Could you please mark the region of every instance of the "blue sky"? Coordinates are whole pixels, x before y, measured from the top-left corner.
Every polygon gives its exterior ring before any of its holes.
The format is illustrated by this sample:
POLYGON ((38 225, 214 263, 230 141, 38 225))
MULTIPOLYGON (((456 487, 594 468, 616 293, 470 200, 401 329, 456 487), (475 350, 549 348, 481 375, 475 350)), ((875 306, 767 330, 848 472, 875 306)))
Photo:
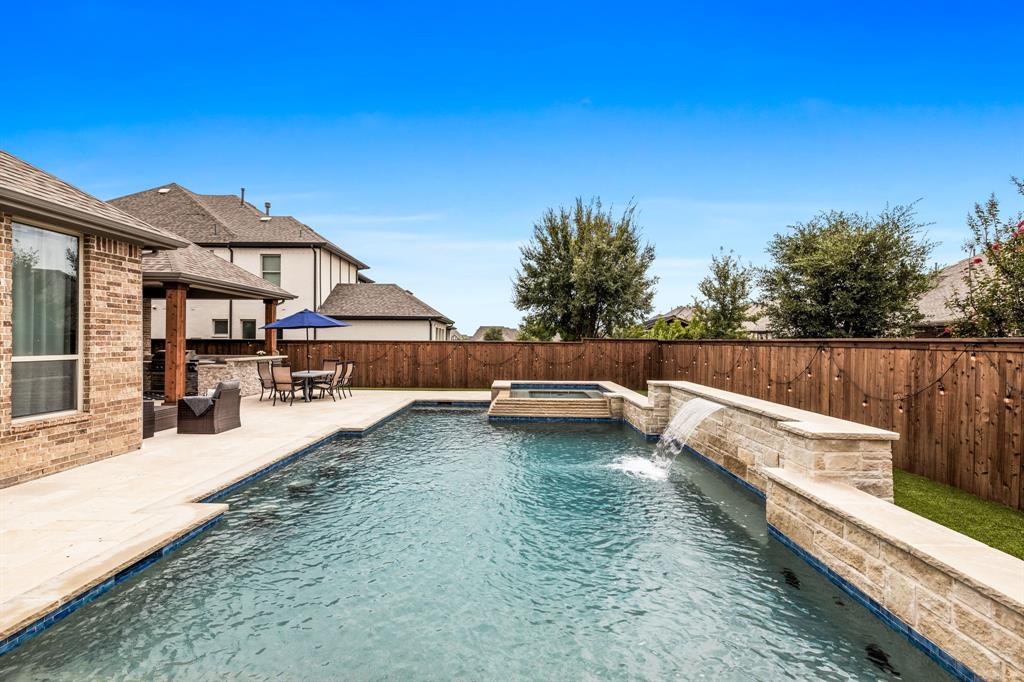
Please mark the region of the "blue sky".
POLYGON ((403 284, 471 332, 479 324, 515 324, 520 316, 509 301, 520 245, 544 208, 596 195, 617 207, 635 199, 646 237, 657 246, 658 309, 689 302, 712 254, 721 245, 760 265, 770 235, 825 208, 865 211, 916 200, 942 263, 958 259, 965 236, 964 214, 994 190, 1017 210, 1008 176, 1024 174, 1024 3, 682 3, 437 3, 267 4, 27 3, 6 7, 3 81, 6 103, 0 110, 0 146, 105 199, 175 180, 202 193, 235 193, 243 184, 254 203, 273 202, 275 212, 296 215, 370 265, 371 278, 403 284))

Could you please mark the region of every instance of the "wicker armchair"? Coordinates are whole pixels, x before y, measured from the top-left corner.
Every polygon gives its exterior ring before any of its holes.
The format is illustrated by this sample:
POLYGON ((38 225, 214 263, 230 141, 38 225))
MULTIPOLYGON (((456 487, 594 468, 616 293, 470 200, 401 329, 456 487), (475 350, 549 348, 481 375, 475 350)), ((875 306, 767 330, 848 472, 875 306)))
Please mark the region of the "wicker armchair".
POLYGON ((240 427, 240 388, 236 386, 231 388, 225 388, 219 385, 217 390, 212 398, 212 404, 199 416, 195 415, 191 407, 183 401, 178 401, 178 409, 177 432, 195 434, 214 434, 240 427))

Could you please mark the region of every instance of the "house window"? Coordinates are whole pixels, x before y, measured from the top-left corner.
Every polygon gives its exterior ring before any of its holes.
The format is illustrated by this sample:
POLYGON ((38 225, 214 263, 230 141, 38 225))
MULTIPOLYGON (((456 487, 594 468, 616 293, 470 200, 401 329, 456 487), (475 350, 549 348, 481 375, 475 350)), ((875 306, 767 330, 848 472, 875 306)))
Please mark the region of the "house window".
POLYGON ((81 356, 80 329, 80 240, 77 236, 17 223, 13 223, 13 314, 12 321, 13 343, 11 388, 13 418, 79 409, 81 356))
POLYGON ((241 322, 242 339, 256 339, 256 319, 243 319, 241 322))
POLYGON ((229 324, 227 319, 213 319, 213 336, 229 336, 229 324))
POLYGON ((281 282, 281 255, 261 255, 261 267, 262 277, 267 281, 275 285, 280 286, 281 282))

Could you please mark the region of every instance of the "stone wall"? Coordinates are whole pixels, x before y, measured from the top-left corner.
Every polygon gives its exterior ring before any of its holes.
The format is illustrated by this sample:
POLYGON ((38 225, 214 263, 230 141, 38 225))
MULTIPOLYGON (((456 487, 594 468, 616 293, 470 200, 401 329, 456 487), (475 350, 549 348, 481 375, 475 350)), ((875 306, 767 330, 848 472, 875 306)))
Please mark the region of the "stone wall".
POLYGON ((198 364, 198 394, 203 395, 210 389, 216 388, 217 384, 222 381, 239 380, 242 397, 261 394, 261 383, 258 375, 257 362, 281 361, 287 356, 245 356, 236 358, 226 357, 216 364, 198 364))
POLYGON ((12 216, 0 213, 0 488, 139 448, 141 444, 142 336, 141 264, 139 246, 86 234, 81 238, 82 266, 82 410, 76 413, 12 420, 10 386, 12 342, 12 216))
MULTIPOLYGON (((701 397, 720 403, 725 407, 713 413, 696 428, 688 443, 692 448, 763 492, 767 484, 761 469, 781 466, 798 471, 817 479, 845 483, 883 499, 892 500, 892 476, 891 441, 898 438, 898 434, 687 382, 649 382, 650 405, 638 418, 644 426, 660 434, 669 421, 691 399, 701 397)), ((624 414, 632 422, 628 409, 624 414)))
POLYGON ((923 648, 935 645, 945 654, 987 680, 1024 680, 1024 605, 1020 602, 1024 586, 1023 562, 899 508, 845 487, 816 482, 800 474, 768 470, 766 514, 771 527, 881 608, 875 612, 894 627, 909 629, 905 634, 923 648))

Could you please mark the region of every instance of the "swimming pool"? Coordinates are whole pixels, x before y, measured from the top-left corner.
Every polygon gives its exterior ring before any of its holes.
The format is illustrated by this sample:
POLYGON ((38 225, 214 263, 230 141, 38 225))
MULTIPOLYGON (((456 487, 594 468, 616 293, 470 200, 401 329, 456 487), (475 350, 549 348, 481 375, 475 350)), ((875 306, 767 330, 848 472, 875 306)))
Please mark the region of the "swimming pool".
POLYGON ((649 457, 653 447, 629 428, 610 424, 490 423, 480 411, 414 410, 384 425, 364 440, 338 440, 230 496, 226 521, 0 660, 3 679, 169 678, 394 679, 452 678, 493 679, 683 678, 739 679, 918 679, 945 675, 931 661, 766 534, 763 501, 703 464, 681 455, 666 481, 626 474, 644 470, 628 464, 649 457))
POLYGON ((603 393, 598 390, 580 390, 558 389, 525 389, 513 388, 510 392, 510 398, 551 399, 595 399, 604 397, 603 393))

